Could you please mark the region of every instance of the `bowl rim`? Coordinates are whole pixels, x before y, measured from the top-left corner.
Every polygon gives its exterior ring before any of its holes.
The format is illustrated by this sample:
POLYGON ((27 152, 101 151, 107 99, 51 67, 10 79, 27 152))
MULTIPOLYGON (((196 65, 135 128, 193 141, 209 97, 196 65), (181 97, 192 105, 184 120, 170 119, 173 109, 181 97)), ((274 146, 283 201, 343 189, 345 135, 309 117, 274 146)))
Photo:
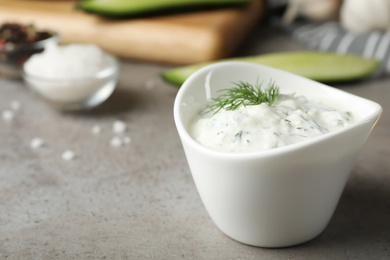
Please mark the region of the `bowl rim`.
POLYGON ((20 51, 28 51, 30 50, 44 48, 46 44, 53 41, 58 42, 60 41, 60 35, 57 33, 50 31, 44 31, 47 32, 50 36, 50 37, 37 41, 30 43, 13 44, 14 47, 12 49, 8 50, 4 46, 0 46, 0 52, 5 53, 14 53, 20 51))
POLYGON ((61 81, 69 83, 70 82, 83 82, 102 79, 107 78, 114 75, 118 73, 120 65, 119 59, 113 55, 110 54, 106 52, 104 52, 104 53, 108 59, 109 58, 111 62, 111 65, 98 72, 94 75, 93 76, 89 75, 85 77, 81 77, 67 78, 68 77, 60 78, 51 78, 40 76, 26 72, 25 65, 27 61, 23 64, 21 72, 23 78, 26 80, 32 79, 33 80, 52 83, 58 83, 58 81, 61 81))
POLYGON ((206 155, 219 158, 238 159, 264 158, 277 155, 275 154, 283 154, 307 147, 312 146, 345 132, 364 124, 366 124, 373 120, 375 125, 379 119, 383 110, 380 104, 370 100, 324 84, 304 77, 302 76, 261 64, 257 64, 248 62, 234 61, 220 61, 204 66, 189 76, 180 88, 176 96, 173 109, 174 119, 180 137, 187 143, 195 149, 206 155), (206 147, 195 140, 188 131, 181 118, 181 112, 182 101, 187 91, 190 87, 190 83, 200 75, 208 71, 225 66, 234 66, 236 65, 255 66, 259 68, 280 73, 286 76, 295 78, 313 83, 324 89, 328 89, 333 92, 337 92, 355 99, 359 99, 363 102, 369 103, 373 106, 373 110, 369 115, 342 128, 316 137, 309 140, 271 149, 251 152, 225 152, 206 147))

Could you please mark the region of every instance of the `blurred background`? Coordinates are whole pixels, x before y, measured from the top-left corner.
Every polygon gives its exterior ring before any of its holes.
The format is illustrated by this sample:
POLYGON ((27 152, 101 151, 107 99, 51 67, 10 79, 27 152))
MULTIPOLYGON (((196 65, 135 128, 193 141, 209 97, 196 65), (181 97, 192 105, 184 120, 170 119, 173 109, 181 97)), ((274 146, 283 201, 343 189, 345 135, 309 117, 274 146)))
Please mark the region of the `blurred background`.
POLYGON ((60 43, 92 43, 115 55, 123 58, 178 65, 190 64, 221 59, 238 55, 237 50, 256 27, 262 24, 281 30, 308 48, 318 51, 356 54, 368 58, 375 58, 382 61, 384 71, 390 71, 389 54, 389 37, 387 33, 390 22, 390 3, 385 0, 250 0, 176 1, 169 0, 151 1, 132 1, 114 0, 110 1, 92 0, 79 1, 65 0, 0 0, 0 23, 14 22, 22 24, 33 24, 37 29, 50 31, 60 34, 60 43))

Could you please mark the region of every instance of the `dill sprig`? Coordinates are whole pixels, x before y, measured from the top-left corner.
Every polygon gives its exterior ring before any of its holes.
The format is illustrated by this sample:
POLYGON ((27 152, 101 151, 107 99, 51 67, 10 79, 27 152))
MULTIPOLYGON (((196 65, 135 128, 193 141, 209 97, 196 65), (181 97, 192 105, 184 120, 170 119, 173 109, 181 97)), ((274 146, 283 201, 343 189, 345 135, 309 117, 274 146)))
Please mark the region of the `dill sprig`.
POLYGON ((205 114, 212 112, 214 115, 222 109, 229 110, 235 110, 241 106, 245 106, 258 105, 262 103, 268 103, 268 105, 272 105, 278 96, 279 94, 279 89, 274 82, 269 82, 267 89, 263 90, 261 88, 261 84, 257 83, 254 85, 247 82, 240 81, 236 83, 232 83, 236 86, 232 88, 224 89, 220 90, 220 92, 224 92, 223 94, 215 98, 211 98, 212 102, 205 110, 204 113, 205 114))

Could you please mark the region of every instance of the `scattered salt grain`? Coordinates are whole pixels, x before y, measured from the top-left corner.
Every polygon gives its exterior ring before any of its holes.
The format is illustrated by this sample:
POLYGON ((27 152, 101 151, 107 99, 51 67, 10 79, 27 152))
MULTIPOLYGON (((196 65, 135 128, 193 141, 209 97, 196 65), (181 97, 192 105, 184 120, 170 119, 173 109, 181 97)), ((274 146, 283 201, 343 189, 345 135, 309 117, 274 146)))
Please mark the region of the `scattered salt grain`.
POLYGON ((10 105, 11 109, 15 111, 16 111, 20 110, 21 106, 21 103, 19 101, 15 100, 11 102, 10 105))
POLYGON ((15 115, 14 116, 14 112, 10 110, 7 109, 2 112, 2 116, 3 120, 8 122, 13 120, 15 115))
POLYGON ((120 133, 124 133, 126 130, 126 124, 122 121, 118 120, 113 123, 113 132, 118 134, 120 133))
POLYGON ((123 138, 123 142, 126 144, 130 144, 131 142, 132 141, 130 137, 127 136, 123 138))
POLYGON ((37 149, 43 146, 44 145, 44 141, 40 138, 33 138, 30 143, 31 150, 32 149, 37 149))
POLYGON ((70 150, 67 150, 63 152, 62 155, 62 159, 65 161, 69 161, 74 159, 75 158, 75 154, 74 152, 70 150))
POLYGON ((96 134, 100 134, 102 131, 101 127, 97 125, 94 125, 91 129, 91 133, 96 134))
POLYGON ((149 90, 153 89, 155 86, 155 84, 153 80, 148 80, 145 84, 145 88, 149 90))
POLYGON ((110 145, 113 147, 121 147, 123 143, 121 139, 122 138, 120 138, 116 136, 112 138, 110 142, 110 145))

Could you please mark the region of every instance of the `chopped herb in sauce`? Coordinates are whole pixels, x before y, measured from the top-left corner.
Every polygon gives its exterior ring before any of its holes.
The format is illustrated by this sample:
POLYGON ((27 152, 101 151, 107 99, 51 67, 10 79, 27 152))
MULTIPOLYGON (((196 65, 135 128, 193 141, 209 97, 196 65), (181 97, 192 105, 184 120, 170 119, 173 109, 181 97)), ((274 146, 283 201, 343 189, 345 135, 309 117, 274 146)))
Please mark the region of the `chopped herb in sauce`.
POLYGON ((191 134, 198 142, 207 147, 216 150, 226 152, 252 152, 272 149, 308 140, 327 133, 344 127, 353 121, 351 113, 342 111, 305 97, 293 94, 280 94, 278 89, 273 82, 267 90, 261 90, 259 84, 253 85, 240 82, 233 88, 224 92, 220 97, 213 99, 214 103, 207 107, 194 121, 192 125, 191 134))

